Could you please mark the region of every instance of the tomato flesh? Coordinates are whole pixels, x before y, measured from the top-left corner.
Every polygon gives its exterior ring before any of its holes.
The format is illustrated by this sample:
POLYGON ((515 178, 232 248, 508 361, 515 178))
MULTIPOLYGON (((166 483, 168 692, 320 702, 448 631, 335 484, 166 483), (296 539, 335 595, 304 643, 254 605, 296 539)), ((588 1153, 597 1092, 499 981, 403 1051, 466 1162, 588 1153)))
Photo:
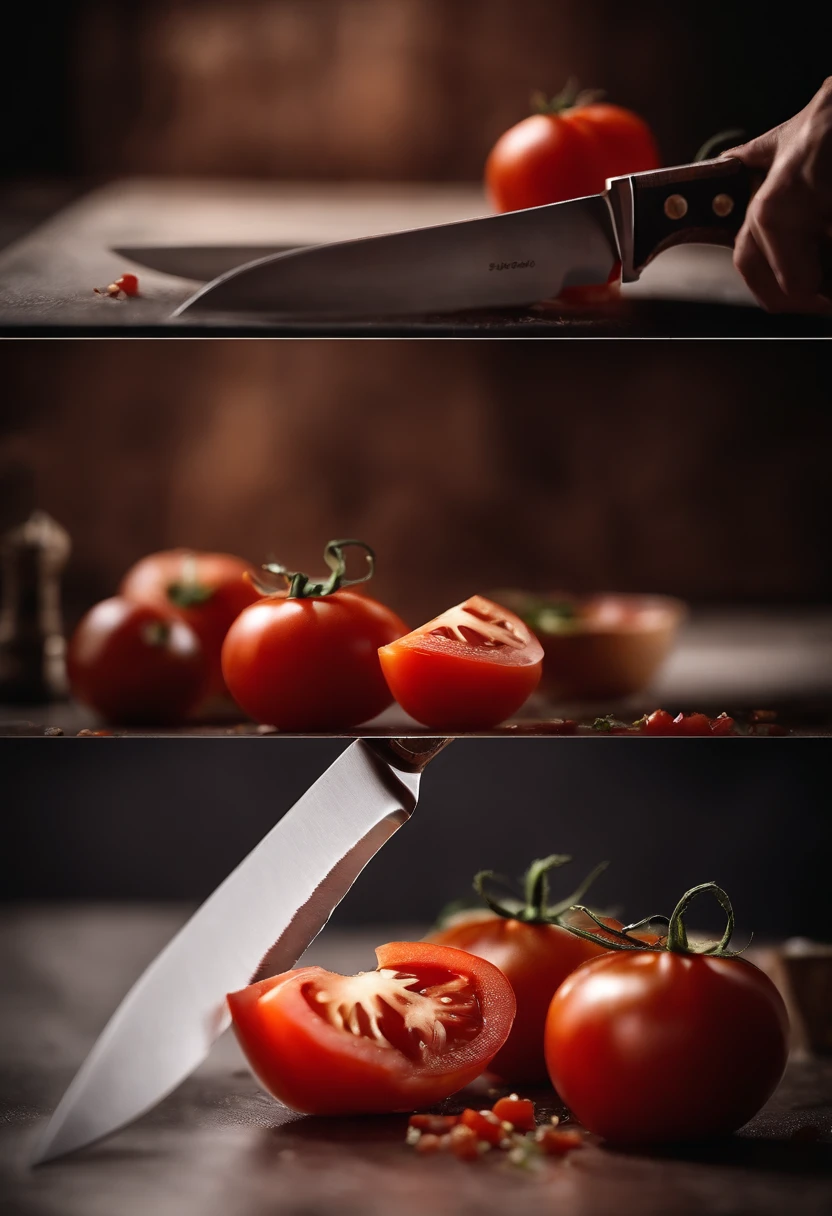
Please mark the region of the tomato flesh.
POLYGON ((294 1109, 308 1113, 333 1115, 413 1110, 434 1104, 475 1080, 508 1035, 516 1008, 510 985, 497 968, 462 951, 420 943, 391 943, 377 949, 378 970, 346 978, 315 967, 302 968, 255 984, 228 996, 235 1032, 255 1074, 268 1092, 294 1109))
POLYGON ((543 648, 522 620, 508 610, 480 596, 474 596, 378 651, 387 685, 402 708, 423 725, 437 729, 485 729, 496 725, 517 711, 537 687, 542 671, 543 648))
POLYGON ((611 1141, 623 1143, 685 1141, 730 1133, 744 1124, 763 1106, 782 1076, 788 1053, 788 1019, 781 996, 765 974, 743 959, 647 950, 636 952, 612 952, 583 964, 563 983, 552 1000, 545 1027, 545 1051, 551 1082, 583 1127, 611 1141))

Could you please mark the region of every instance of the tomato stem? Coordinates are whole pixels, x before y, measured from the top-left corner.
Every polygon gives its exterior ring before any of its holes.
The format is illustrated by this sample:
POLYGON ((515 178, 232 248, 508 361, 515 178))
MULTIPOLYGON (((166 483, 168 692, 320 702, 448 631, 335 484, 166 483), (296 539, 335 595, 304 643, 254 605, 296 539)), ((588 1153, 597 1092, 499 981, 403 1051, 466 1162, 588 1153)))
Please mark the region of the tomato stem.
POLYGON ((491 910, 503 917, 533 924, 561 924, 561 919, 586 892, 594 881, 608 865, 606 861, 599 863, 570 896, 554 905, 549 905, 549 873, 572 861, 572 856, 555 854, 532 862, 523 879, 524 899, 512 897, 497 900, 486 890, 486 883, 497 882, 511 890, 511 885, 508 880, 490 871, 481 871, 475 875, 473 882, 474 889, 491 910))
POLYGON ((366 582, 374 575, 375 553, 366 543, 356 539, 343 539, 329 541, 324 550, 324 561, 331 572, 329 577, 322 581, 313 581, 306 573, 289 571, 285 566, 275 562, 265 563, 262 568, 272 579, 266 579, 254 574, 250 575, 251 582, 263 596, 284 594, 284 588, 275 585, 273 578, 283 579, 286 585, 285 598, 321 598, 334 593, 343 588, 366 582), (349 547, 357 547, 365 552, 366 570, 359 578, 346 578, 346 558, 343 550, 349 547))
POLYGON ((168 599, 179 608, 186 608, 208 602, 214 596, 214 590, 198 581, 196 558, 191 554, 185 554, 183 558, 180 578, 166 586, 166 592, 168 599))
POLYGON ((610 928, 589 909, 579 905, 573 906, 572 911, 586 913, 604 933, 597 933, 579 928, 572 924, 560 922, 569 932, 612 950, 630 949, 665 950, 676 953, 709 955, 719 957, 737 957, 742 951, 730 951, 729 946, 735 925, 734 911, 727 893, 714 882, 707 882, 696 886, 685 893, 669 918, 662 916, 653 916, 627 926, 620 931, 610 928), (726 925, 720 941, 695 946, 689 942, 685 923, 685 919, 689 906, 697 896, 706 891, 713 893, 726 914, 726 925), (655 943, 649 943, 632 936, 633 932, 658 922, 666 924, 666 934, 655 943))
POLYGON ((604 90, 582 90, 579 86, 578 82, 573 76, 567 82, 561 92, 550 98, 541 90, 537 90, 531 95, 530 104, 535 112, 546 115, 557 115, 571 109, 595 103, 603 99, 605 95, 604 90))

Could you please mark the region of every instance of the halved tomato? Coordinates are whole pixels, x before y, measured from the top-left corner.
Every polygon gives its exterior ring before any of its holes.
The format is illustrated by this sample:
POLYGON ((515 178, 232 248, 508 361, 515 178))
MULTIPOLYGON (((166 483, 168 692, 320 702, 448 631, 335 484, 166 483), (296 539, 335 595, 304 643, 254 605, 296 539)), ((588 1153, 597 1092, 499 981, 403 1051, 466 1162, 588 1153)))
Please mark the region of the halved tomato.
POLYGON ((491 728, 516 712, 538 685, 542 671, 543 647, 517 615, 477 594, 378 651, 385 678, 397 702, 419 722, 431 728, 447 730, 491 728))
POLYGON ((462 950, 423 943, 395 942, 377 948, 378 970, 345 977, 316 967, 301 968, 259 982, 228 996, 235 1032, 252 1069, 263 1087, 286 1105, 304 1113, 327 1115, 411 1111, 432 1105, 474 1081, 508 1037, 515 1011, 515 999, 509 982, 495 966, 462 950))

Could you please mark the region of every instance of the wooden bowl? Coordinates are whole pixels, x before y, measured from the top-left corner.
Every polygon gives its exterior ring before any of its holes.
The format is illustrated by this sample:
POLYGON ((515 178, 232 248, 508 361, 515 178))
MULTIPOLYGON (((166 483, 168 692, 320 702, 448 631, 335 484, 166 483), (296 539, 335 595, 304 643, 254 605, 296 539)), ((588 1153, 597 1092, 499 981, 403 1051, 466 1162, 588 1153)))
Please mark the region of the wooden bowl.
POLYGON ((607 593, 579 596, 563 592, 536 593, 512 590, 494 593, 492 598, 522 617, 540 640, 545 652, 540 692, 555 701, 588 701, 628 697, 643 690, 651 681, 674 646, 678 629, 687 612, 683 602, 666 596, 607 593))

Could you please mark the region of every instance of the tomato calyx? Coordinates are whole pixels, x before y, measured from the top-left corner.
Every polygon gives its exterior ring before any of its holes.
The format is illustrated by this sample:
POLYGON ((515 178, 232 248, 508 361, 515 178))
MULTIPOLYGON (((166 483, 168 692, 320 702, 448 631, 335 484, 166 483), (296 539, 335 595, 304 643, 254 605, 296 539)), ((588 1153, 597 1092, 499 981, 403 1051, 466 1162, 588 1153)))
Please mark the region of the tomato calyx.
POLYGON ((681 954, 729 958, 738 957, 747 947, 748 943, 740 951, 729 948, 735 925, 733 908, 727 893, 713 881, 697 885, 682 896, 670 917, 654 915, 616 930, 607 924, 588 908, 576 904, 571 910, 585 914, 602 930, 603 934, 581 928, 567 922, 562 925, 569 932, 612 950, 632 950, 665 951, 681 954), (713 894, 726 914, 726 926, 719 942, 690 943, 684 919, 693 900, 705 891, 713 894), (648 941, 632 935, 654 924, 665 925, 665 933, 657 941, 648 941))
MULTIPOLYGON (((486 883, 497 882, 511 891, 511 885, 508 880, 492 871, 481 871, 475 875, 473 882, 474 889, 491 910, 501 917, 517 920, 530 924, 564 924, 563 918, 583 897, 597 877, 606 869, 608 862, 604 861, 597 865, 569 897, 554 904, 549 904, 549 873, 572 861, 572 856, 555 854, 532 862, 523 878, 524 897, 520 899, 513 896, 497 899, 486 890, 486 883)), ((602 923, 593 914, 593 920, 602 923)))
POLYGON ((197 563, 194 555, 185 555, 182 561, 181 577, 167 585, 166 594, 169 601, 177 607, 182 609, 201 605, 211 600, 215 594, 213 589, 200 582, 197 576, 197 563))
POLYGON ((324 550, 323 559, 331 573, 327 579, 315 582, 304 572, 293 572, 277 562, 267 562, 261 567, 271 578, 265 579, 250 572, 248 577, 257 590, 264 596, 280 596, 284 598, 323 598, 345 588, 369 581, 373 577, 375 566, 375 552, 368 544, 356 539, 330 540, 324 550), (350 547, 357 547, 364 551, 367 569, 360 577, 346 578, 347 561, 343 551, 350 547), (274 579, 284 580, 276 586, 274 579))
POLYGON ((606 97, 605 90, 581 89, 575 77, 569 79, 563 89, 551 98, 542 90, 537 90, 532 94, 531 103, 534 112, 545 115, 558 115, 569 110, 592 104, 602 100, 606 97))

